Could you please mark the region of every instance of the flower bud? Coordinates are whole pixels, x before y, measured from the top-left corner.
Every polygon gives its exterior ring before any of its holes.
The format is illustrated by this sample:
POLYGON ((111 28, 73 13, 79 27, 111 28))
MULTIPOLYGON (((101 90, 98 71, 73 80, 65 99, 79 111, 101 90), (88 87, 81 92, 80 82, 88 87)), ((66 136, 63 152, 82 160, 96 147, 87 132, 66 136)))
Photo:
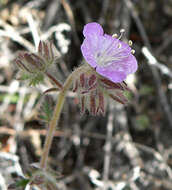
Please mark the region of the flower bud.
POLYGON ((42 58, 35 54, 34 53, 20 52, 20 53, 17 58, 16 61, 16 63, 21 69, 26 71, 30 73, 34 73, 38 72, 43 71, 45 67, 44 60, 42 58))
POLYGON ((54 62, 59 55, 59 54, 56 48, 52 42, 48 42, 48 41, 46 42, 40 41, 38 48, 38 54, 43 57, 44 57, 45 60, 50 64, 54 62))
POLYGON ((82 115, 87 109, 92 115, 104 115, 106 110, 107 100, 109 97, 114 100, 122 104, 127 104, 128 102, 127 98, 125 97, 123 93, 124 91, 128 91, 130 90, 124 82, 119 83, 115 83, 104 77, 98 74, 94 69, 89 66, 77 75, 73 84, 73 92, 75 92, 78 94, 80 102, 80 107, 82 115))
POLYGON ((19 53, 19 54, 16 60, 15 61, 18 66, 22 69, 20 73, 20 78, 24 80, 26 80, 26 79, 30 81, 29 85, 35 85, 43 81, 45 73, 53 82, 55 82, 59 89, 60 88, 62 87, 61 83, 52 76, 49 72, 49 68, 52 64, 56 62, 56 61, 59 56, 59 54, 57 50, 53 44, 51 43, 53 42, 44 42, 40 41, 38 48, 38 52, 34 53, 25 52, 25 51, 19 53))

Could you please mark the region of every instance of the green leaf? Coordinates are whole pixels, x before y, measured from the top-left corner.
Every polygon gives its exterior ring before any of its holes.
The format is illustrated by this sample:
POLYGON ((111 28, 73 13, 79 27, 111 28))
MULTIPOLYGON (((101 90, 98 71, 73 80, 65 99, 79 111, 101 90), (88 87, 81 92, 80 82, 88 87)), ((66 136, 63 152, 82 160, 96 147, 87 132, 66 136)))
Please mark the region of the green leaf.
POLYGON ((7 97, 9 99, 10 103, 17 103, 17 102, 19 99, 19 95, 15 93, 16 94, 4 94, 0 95, 0 101, 4 101, 7 97))
POLYGON ((17 182, 16 183, 16 187, 26 187, 26 186, 29 182, 31 180, 27 179, 23 179, 17 182))
POLYGON ((47 122, 49 122, 53 113, 52 111, 52 107, 48 101, 45 101, 42 106, 43 113, 41 116, 40 114, 40 118, 46 121, 47 122))
POLYGON ((41 100, 40 104, 39 113, 39 118, 45 122, 48 123, 50 121, 53 114, 53 112, 54 102, 52 97, 48 95, 44 95, 41 100))

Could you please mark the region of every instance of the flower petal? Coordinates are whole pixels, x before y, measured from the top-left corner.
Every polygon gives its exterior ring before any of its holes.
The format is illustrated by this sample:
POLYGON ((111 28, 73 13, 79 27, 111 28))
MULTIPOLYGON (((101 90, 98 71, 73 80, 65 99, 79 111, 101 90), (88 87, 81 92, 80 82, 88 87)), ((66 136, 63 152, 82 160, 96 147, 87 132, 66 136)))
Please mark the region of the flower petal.
POLYGON ((104 32, 103 29, 100 24, 99 24, 95 22, 91 22, 93 23, 89 23, 84 26, 83 34, 85 38, 86 37, 92 35, 103 35, 104 32))
POLYGON ((100 51, 99 50, 99 46, 100 36, 94 35, 95 36, 85 38, 85 39, 82 44, 81 46, 81 50, 83 55, 85 59, 91 66, 95 68, 97 66, 96 57, 96 52, 100 51))
POLYGON ((121 60, 114 61, 113 64, 112 64, 107 68, 106 69, 112 70, 116 71, 123 72, 127 75, 131 74, 135 72, 136 72, 138 66, 137 63, 136 58, 132 55, 128 55, 128 57, 121 58, 121 60))
POLYGON ((112 70, 106 69, 99 67, 97 67, 96 70, 99 74, 103 76, 116 83, 122 82, 122 81, 126 79, 126 74, 124 72, 112 70))
POLYGON ((127 65, 127 67, 125 71, 127 72, 125 72, 128 76, 128 74, 132 74, 132 73, 136 72, 136 71, 138 67, 138 66, 136 58, 132 55, 131 54, 126 63, 123 63, 127 65))
POLYGON ((100 63, 100 66, 102 61, 104 64, 104 60, 103 60, 105 56, 107 57, 109 56, 104 55, 105 50, 106 51, 108 51, 109 47, 111 47, 114 42, 115 39, 109 38, 107 39, 106 37, 99 35, 94 35, 90 36, 87 36, 83 42, 83 44, 81 46, 81 50, 83 55, 85 59, 88 63, 89 64, 93 67, 95 67, 99 66, 100 63))

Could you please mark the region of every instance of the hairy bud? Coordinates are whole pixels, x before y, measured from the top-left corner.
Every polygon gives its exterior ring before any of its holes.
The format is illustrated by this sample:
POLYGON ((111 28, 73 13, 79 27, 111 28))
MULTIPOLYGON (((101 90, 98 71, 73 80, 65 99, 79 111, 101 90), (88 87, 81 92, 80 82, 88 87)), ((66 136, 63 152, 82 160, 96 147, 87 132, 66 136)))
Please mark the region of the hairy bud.
POLYGON ((44 77, 44 73, 45 74, 54 82, 55 82, 58 87, 61 88, 62 86, 59 81, 58 81, 50 74, 47 71, 52 64, 56 62, 56 61, 59 56, 59 54, 57 50, 53 44, 51 43, 53 42, 44 42, 40 41, 38 48, 38 52, 34 53, 27 52, 25 51, 19 52, 18 56, 15 61, 17 65, 21 68, 20 77, 21 79, 26 80, 26 79, 30 81, 29 85, 35 85, 43 81, 44 77))
POLYGON ((115 83, 104 77, 100 75, 92 68, 89 65, 85 64, 87 65, 85 69, 79 73, 78 74, 75 79, 73 85, 73 92, 75 92, 78 94, 79 98, 81 112, 82 114, 87 110, 93 115, 104 115, 106 110, 107 101, 109 97, 114 100, 122 104, 127 104, 128 102, 127 98, 124 95, 124 91, 130 91, 130 90, 124 82, 119 83, 115 83))

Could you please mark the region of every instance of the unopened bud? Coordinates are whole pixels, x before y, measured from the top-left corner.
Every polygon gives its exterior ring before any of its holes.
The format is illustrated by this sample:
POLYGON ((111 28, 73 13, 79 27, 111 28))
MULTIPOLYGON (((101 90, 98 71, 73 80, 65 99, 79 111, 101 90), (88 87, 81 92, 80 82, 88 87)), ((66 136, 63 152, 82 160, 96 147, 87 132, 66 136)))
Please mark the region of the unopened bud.
POLYGON ((40 41, 38 48, 38 54, 44 58, 47 62, 51 64, 59 55, 59 54, 56 48, 53 44, 54 43, 50 42, 46 41, 47 42, 40 41))
POLYGON ((16 62, 17 65, 22 69, 30 73, 34 73, 42 71, 44 68, 44 60, 40 57, 35 54, 31 53, 23 52, 23 53, 21 52, 15 62, 16 62))

